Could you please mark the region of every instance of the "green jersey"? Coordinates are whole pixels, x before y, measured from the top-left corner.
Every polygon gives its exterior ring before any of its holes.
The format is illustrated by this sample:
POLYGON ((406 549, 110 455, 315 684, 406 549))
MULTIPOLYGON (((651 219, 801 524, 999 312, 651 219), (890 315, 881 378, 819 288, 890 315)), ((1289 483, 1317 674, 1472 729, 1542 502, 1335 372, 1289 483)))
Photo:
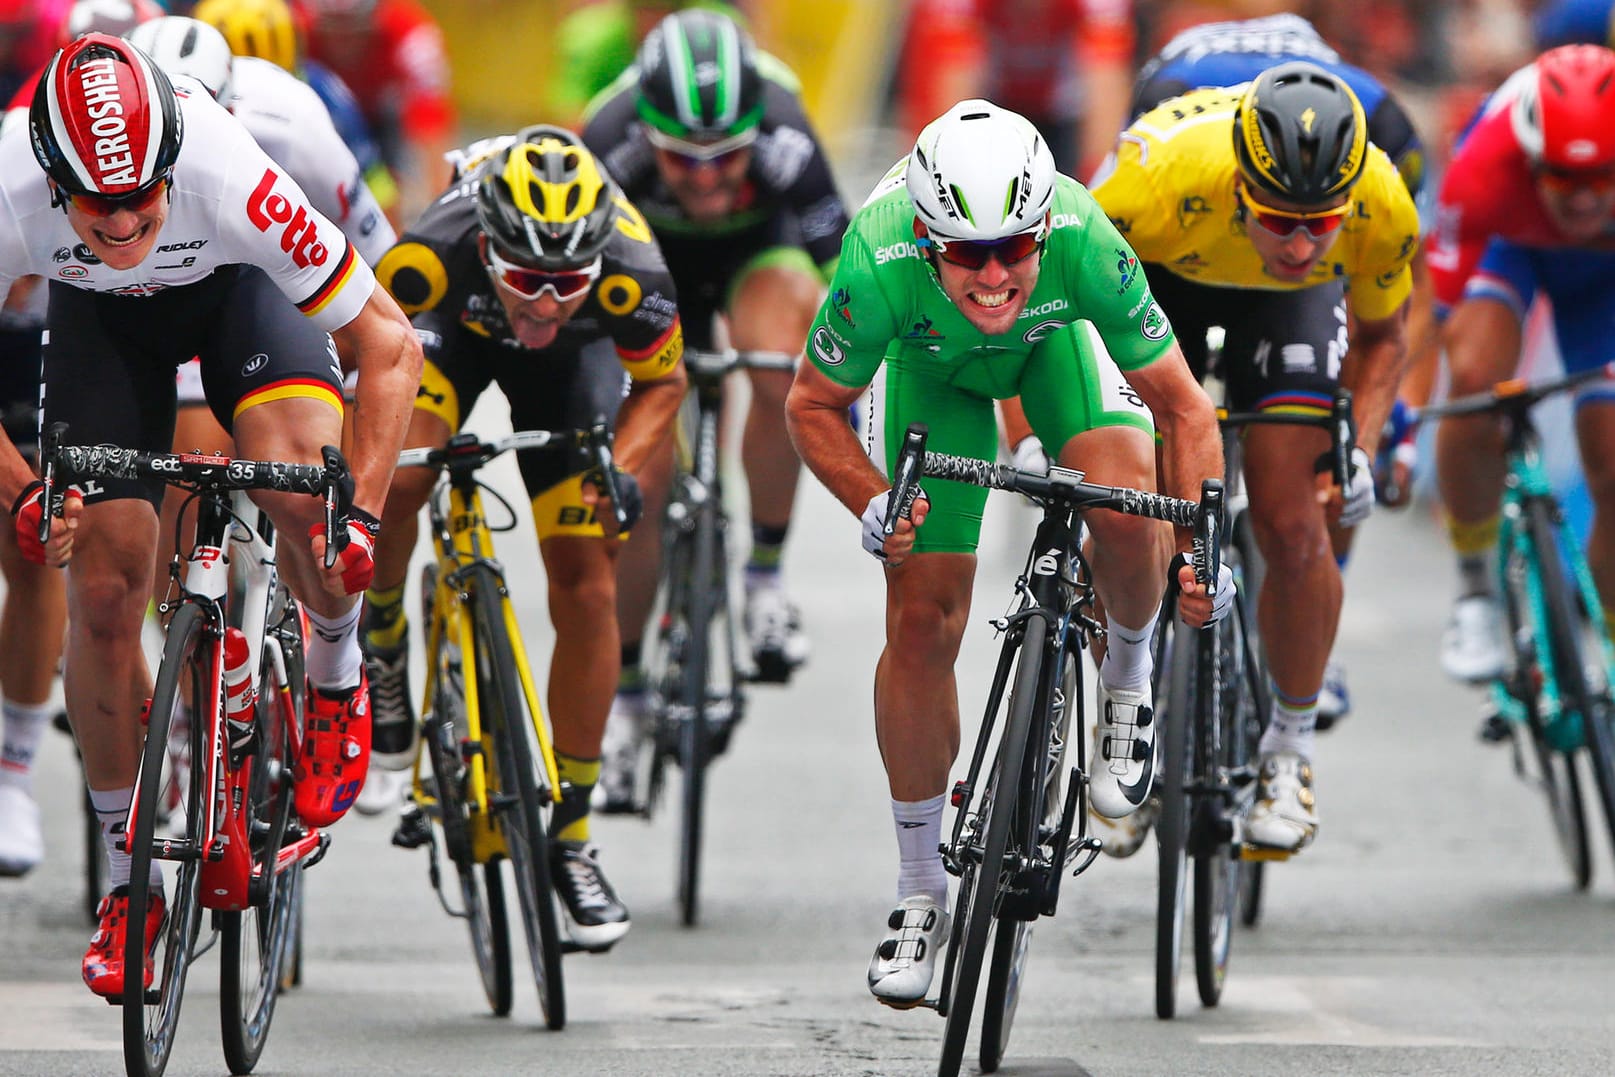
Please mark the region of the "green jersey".
POLYGON ((826 376, 848 388, 867 385, 885 358, 947 372, 950 382, 967 391, 997 399, 1018 395, 1022 367, 1041 342, 1078 320, 1092 322, 1115 364, 1127 371, 1149 364, 1168 350, 1173 340, 1169 322, 1153 300, 1137 257, 1084 187, 1063 175, 1057 178, 1049 233, 1036 285, 1013 331, 991 337, 975 329, 942 290, 931 267, 914 241, 912 207, 903 180, 905 161, 893 169, 849 225, 828 300, 814 322, 807 354, 826 376))
MULTIPOLYGON (((904 184, 905 161, 895 166, 851 221, 829 294, 810 331, 805 354, 826 377, 847 388, 866 388, 861 413, 870 460, 888 475, 909 422, 926 422, 930 449, 991 460, 998 446, 993 400, 1020 396, 1034 431, 1054 456, 1074 435, 1105 426, 1131 426, 1153 435, 1153 419, 1122 373, 1149 365, 1172 349, 1171 325, 1153 298, 1135 254, 1083 186, 1064 176, 1057 178, 1049 233, 1035 286, 1012 332, 989 336, 974 328, 948 297, 913 237, 914 212, 904 184)), ((916 538, 916 550, 942 552, 974 552, 987 491, 947 481, 925 481, 931 512, 916 538)))

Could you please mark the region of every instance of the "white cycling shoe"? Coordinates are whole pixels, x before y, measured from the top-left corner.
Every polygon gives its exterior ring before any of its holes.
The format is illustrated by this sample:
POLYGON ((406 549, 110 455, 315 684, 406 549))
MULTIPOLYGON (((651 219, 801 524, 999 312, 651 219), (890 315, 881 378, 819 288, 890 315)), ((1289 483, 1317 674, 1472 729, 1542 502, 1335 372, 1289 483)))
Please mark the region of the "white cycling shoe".
POLYGON ((1110 819, 1120 819, 1132 813, 1144 803, 1151 790, 1154 775, 1155 725, 1151 692, 1147 685, 1141 692, 1110 689, 1101 682, 1099 686, 1100 712, 1096 734, 1097 748, 1091 765, 1090 802, 1094 812, 1110 819))
POLYGON ((889 914, 886 933, 879 944, 869 966, 868 979, 870 991, 882 1003, 900 1009, 912 1008, 924 1001, 934 974, 937 959, 948 941, 949 914, 928 895, 920 894, 903 899, 889 914))
POLYGON ((1440 657, 1442 668, 1449 677, 1465 683, 1481 683, 1502 675, 1506 661, 1501 612, 1497 598, 1489 593, 1461 596, 1455 603, 1442 638, 1440 657))
POLYGON ((1249 844, 1293 853, 1305 848, 1316 836, 1318 826, 1311 765, 1297 753, 1288 750, 1262 754, 1259 775, 1261 784, 1257 802, 1252 807, 1245 825, 1245 841, 1249 844))

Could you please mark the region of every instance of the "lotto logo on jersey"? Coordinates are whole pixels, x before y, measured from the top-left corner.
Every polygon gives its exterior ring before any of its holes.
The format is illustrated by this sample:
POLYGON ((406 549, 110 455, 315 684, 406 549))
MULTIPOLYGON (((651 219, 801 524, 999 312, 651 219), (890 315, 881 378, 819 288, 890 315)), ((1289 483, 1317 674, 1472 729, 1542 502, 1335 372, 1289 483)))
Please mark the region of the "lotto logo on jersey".
POLYGON ((300 204, 294 206, 289 199, 273 191, 278 175, 273 169, 267 169, 247 201, 247 213, 250 221, 258 230, 268 234, 275 225, 283 226, 280 241, 281 248, 290 254, 293 261, 299 268, 324 265, 330 255, 325 245, 319 242, 317 226, 308 209, 300 204))

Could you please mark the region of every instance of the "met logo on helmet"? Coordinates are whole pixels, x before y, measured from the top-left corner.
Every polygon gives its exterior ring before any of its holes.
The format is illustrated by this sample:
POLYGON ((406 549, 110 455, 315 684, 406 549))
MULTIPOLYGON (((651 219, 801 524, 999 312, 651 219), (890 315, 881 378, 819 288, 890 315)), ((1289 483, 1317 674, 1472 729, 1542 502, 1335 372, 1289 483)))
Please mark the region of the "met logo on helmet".
POLYGON ((111 58, 86 61, 77 68, 86 113, 90 120, 90 132, 95 138, 92 148, 99 183, 107 185, 137 185, 139 180, 128 138, 124 105, 118 84, 117 64, 111 58))
POLYGON ((285 225, 280 240, 281 249, 290 254, 294 263, 301 268, 324 265, 330 252, 318 239, 318 227, 306 207, 300 204, 294 206, 288 198, 273 191, 278 175, 273 169, 266 169, 258 184, 248 199, 246 209, 250 221, 258 230, 267 234, 275 224, 285 225))

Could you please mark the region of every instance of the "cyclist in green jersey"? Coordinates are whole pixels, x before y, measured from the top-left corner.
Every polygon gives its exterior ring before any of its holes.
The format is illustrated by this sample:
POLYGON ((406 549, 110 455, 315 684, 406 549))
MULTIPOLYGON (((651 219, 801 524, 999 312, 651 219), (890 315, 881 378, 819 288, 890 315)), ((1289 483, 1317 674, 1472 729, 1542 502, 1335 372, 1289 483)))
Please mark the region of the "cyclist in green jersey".
MULTIPOLYGON (((862 522, 864 548, 885 563, 887 644, 876 671, 876 728, 889 782, 899 847, 898 902, 869 970, 870 989, 881 1001, 904 1008, 923 1000, 947 932, 947 879, 938 851, 946 785, 960 740, 954 667, 968 610, 985 489, 927 480, 911 516, 888 538, 881 532, 891 488, 887 476, 909 421, 927 421, 932 449, 989 460, 997 450, 994 400, 1021 395, 1032 426, 1063 466, 1083 469, 1096 483, 1156 488, 1155 429, 1163 435, 1166 492, 1197 499, 1201 480, 1223 472, 1214 407, 1194 379, 1129 246, 1079 183, 1056 172, 1048 147, 1028 120, 984 101, 967 99, 928 126, 851 222, 827 301, 818 313, 785 412, 801 459, 862 522), (869 428, 863 444, 846 422, 847 408, 862 397, 869 428)), ((1091 765, 1091 802, 1105 816, 1125 817, 1147 797, 1153 776, 1154 737, 1149 648, 1173 549, 1187 550, 1190 536, 1140 518, 1099 511, 1088 515, 1092 567, 1109 616, 1107 652, 1100 663, 1100 749, 1091 765)), ((1182 561, 1175 562, 1186 619, 1202 624, 1227 610, 1232 581, 1221 579, 1215 608, 1182 561)))

